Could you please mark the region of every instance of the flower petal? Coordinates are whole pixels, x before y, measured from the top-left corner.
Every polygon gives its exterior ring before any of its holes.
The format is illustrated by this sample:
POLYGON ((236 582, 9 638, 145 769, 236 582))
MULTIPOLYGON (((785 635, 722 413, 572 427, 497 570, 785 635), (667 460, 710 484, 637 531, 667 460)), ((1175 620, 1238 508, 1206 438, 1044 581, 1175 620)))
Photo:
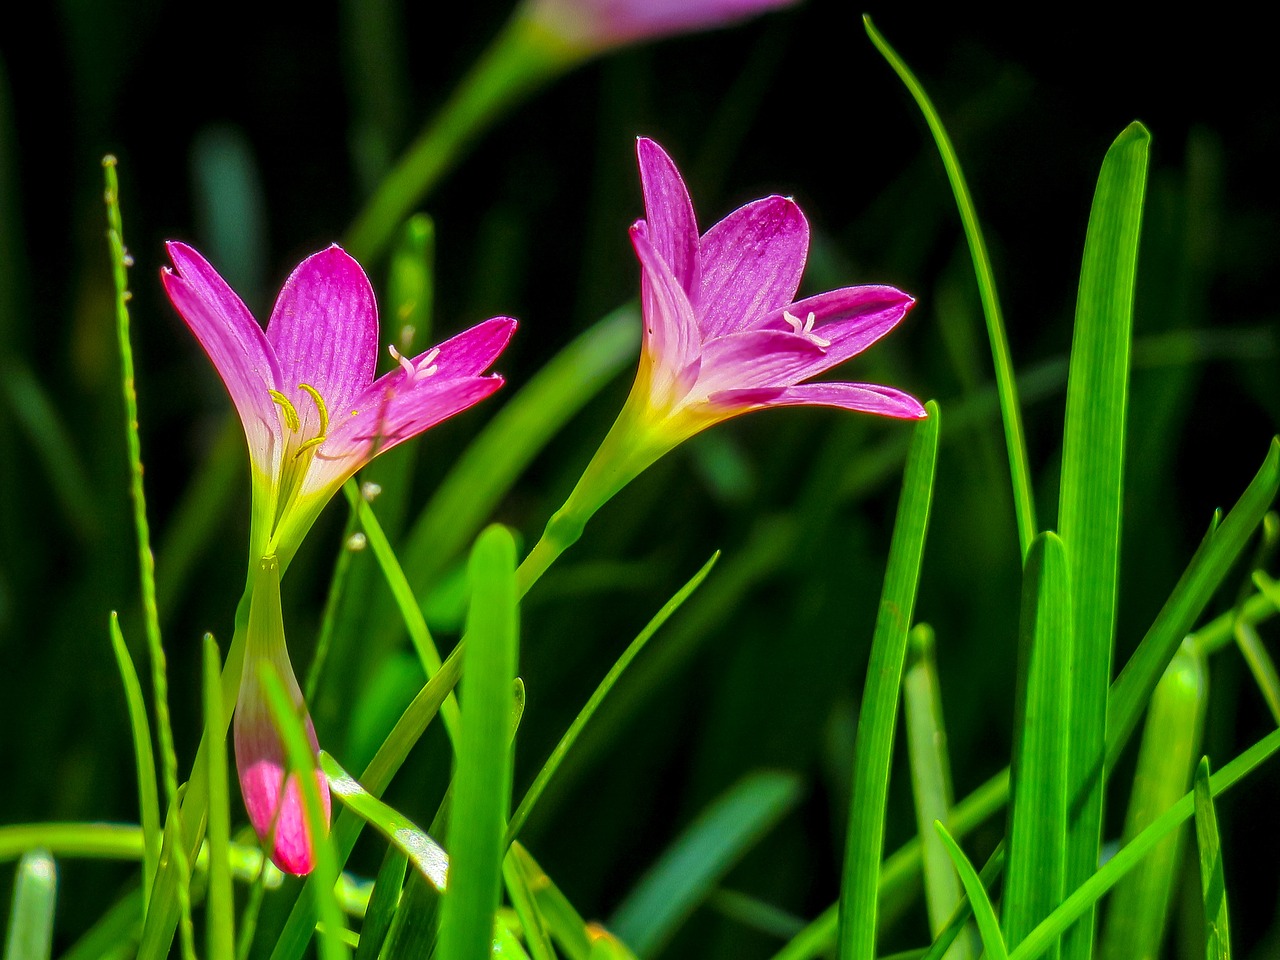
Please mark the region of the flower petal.
POLYGON ((259 470, 274 475, 273 458, 279 455, 280 444, 272 441, 281 433, 279 418, 268 391, 278 388, 280 373, 274 352, 259 326, 241 300, 206 260, 192 248, 179 242, 170 242, 165 245, 175 268, 162 270, 162 283, 171 301, 209 357, 229 394, 243 425, 252 461, 259 470))
POLYGON ((650 243, 646 221, 638 221, 631 229, 632 243, 642 267, 642 309, 644 321, 644 349, 653 365, 652 399, 656 406, 667 407, 685 394, 691 377, 686 373, 698 358, 700 345, 693 309, 688 298, 667 264, 650 243))
POLYGON ((824 359, 824 350, 805 336, 774 330, 751 330, 715 339, 704 345, 701 372, 693 392, 701 399, 720 391, 743 388, 780 387, 796 382, 794 373, 824 359))
POLYGON ((807 222, 795 201, 778 196, 771 196, 743 206, 712 227, 701 241, 702 286, 695 300, 703 338, 717 337, 747 329, 763 315, 790 304, 801 279, 807 257, 809 234, 807 222))
POLYGON ((840 382, 821 382, 778 388, 728 390, 713 394, 707 400, 716 406, 758 408, 793 405, 818 405, 835 407, 902 419, 923 419, 926 415, 924 408, 914 397, 893 388, 875 384, 840 382))
MULTIPOLYGON (((517 327, 517 320, 507 317, 494 317, 468 329, 437 345, 439 352, 431 362, 437 369, 433 376, 448 379, 479 375, 492 366, 509 342, 517 327)), ((430 354, 430 349, 412 360, 415 367, 430 354)))
POLYGON ((637 149, 647 220, 653 247, 666 263, 679 284, 691 298, 700 286, 699 239, 695 215, 686 185, 670 157, 653 141, 642 137, 637 139, 637 149))
POLYGON ((315 406, 296 386, 305 382, 318 390, 331 410, 345 407, 373 380, 378 344, 377 310, 372 288, 360 265, 336 245, 306 258, 292 273, 279 294, 265 334, 275 351, 283 381, 282 391, 294 401, 304 425, 303 436, 313 435, 317 427, 315 406))
POLYGON ((493 394, 505 383, 500 375, 451 379, 436 374, 405 387, 402 373, 390 373, 370 386, 349 408, 333 411, 330 432, 326 441, 319 446, 300 493, 304 497, 338 486, 375 456, 417 435, 493 394))

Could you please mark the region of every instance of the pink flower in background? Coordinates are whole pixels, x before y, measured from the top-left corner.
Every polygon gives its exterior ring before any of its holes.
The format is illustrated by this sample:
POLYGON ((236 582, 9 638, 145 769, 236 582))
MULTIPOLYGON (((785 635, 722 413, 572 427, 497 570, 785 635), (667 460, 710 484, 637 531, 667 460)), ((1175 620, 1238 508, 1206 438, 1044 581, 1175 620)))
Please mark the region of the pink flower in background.
POLYGON ((306 258, 291 274, 278 297, 265 332, 214 268, 189 246, 172 241, 166 245, 174 266, 161 272, 166 292, 216 368, 240 417, 248 443, 253 479, 252 558, 276 554, 284 568, 320 510, 342 483, 378 454, 485 399, 504 383, 500 375, 484 375, 508 343, 517 323, 506 317, 492 318, 409 360, 391 350, 399 364, 394 371, 374 380, 378 338, 377 310, 371 286, 359 264, 336 245, 306 258))
POLYGON ((528 17, 573 46, 598 50, 656 37, 725 26, 769 10, 792 5, 797 0, 529 0, 526 10, 528 17))
POLYGON ((919 401, 898 389, 874 384, 849 382, 804 382, 855 356, 893 330, 915 301, 891 285, 850 286, 794 301, 808 254, 808 224, 794 200, 774 195, 744 205, 700 236, 688 191, 674 163, 654 141, 641 138, 637 146, 647 217, 631 227, 632 242, 642 267, 643 352, 632 402, 644 404, 640 417, 674 443, 710 425, 751 410, 785 405, 825 405, 903 419, 922 419, 926 414, 919 401))

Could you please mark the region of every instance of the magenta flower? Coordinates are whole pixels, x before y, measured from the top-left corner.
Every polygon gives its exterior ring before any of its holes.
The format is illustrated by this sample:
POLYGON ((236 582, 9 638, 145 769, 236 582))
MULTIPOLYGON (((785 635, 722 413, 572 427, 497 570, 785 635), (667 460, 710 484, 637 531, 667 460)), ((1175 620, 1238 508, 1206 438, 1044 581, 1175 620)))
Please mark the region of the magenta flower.
POLYGON ((651 38, 724 26, 769 10, 793 4, 797 0, 528 0, 527 16, 576 48, 595 51, 651 38))
POLYGON ((486 398, 504 383, 500 375, 482 375, 496 360, 516 328, 516 321, 502 316, 490 319, 409 360, 390 348, 399 365, 394 371, 374 380, 379 323, 373 291, 360 265, 336 245, 306 258, 291 274, 280 293, 264 333, 239 298, 211 266, 191 247, 172 241, 166 246, 175 267, 161 272, 167 294, 215 366, 241 419, 248 445, 253 475, 253 517, 250 558, 277 555, 283 570, 319 512, 342 483, 377 455, 486 398))

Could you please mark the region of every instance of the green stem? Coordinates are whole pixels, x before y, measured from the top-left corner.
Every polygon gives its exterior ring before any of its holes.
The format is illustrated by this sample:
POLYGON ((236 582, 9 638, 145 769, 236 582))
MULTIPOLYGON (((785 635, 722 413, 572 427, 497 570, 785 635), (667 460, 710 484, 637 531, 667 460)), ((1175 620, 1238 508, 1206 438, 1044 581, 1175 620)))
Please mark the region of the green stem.
POLYGON ((382 181, 352 225, 345 242, 349 252, 367 265, 383 253, 401 223, 462 155, 476 136, 513 106, 577 62, 583 53, 572 49, 518 12, 507 24, 432 121, 419 134, 390 173, 382 181))

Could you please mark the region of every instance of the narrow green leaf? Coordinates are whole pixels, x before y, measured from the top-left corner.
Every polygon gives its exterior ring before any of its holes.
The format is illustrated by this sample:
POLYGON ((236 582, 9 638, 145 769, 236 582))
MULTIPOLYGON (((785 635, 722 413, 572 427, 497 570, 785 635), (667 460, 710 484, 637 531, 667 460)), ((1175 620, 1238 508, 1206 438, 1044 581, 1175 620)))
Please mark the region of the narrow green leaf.
POLYGON ((51 952, 57 885, 57 870, 52 856, 47 851, 33 851, 23 856, 17 867, 5 944, 4 960, 48 960, 51 952))
POLYGON ((270 661, 265 659, 261 664, 263 686, 272 719, 284 744, 290 777, 296 778, 303 806, 314 856, 314 899, 317 903, 318 925, 327 932, 320 939, 320 956, 325 960, 347 960, 349 952, 343 935, 346 929, 334 889, 339 877, 340 866, 333 847, 319 793, 317 778, 312 774, 316 769, 316 761, 301 718, 270 661))
POLYGON ((403 355, 412 356, 424 349, 431 339, 435 299, 435 262, 436 234, 434 222, 428 215, 420 213, 408 218, 390 261, 388 281, 388 296, 394 311, 392 318, 394 339, 403 355))
POLYGON ((767 901, 743 892, 720 887, 708 898, 708 906, 738 924, 784 941, 794 938, 805 926, 805 922, 794 914, 767 901))
MULTIPOLYGON (((1108 687, 1111 681, 1118 585, 1118 564, 1123 502, 1123 472, 1134 292, 1150 139, 1148 131, 1135 121, 1118 136, 1104 158, 1091 209, 1079 285, 1068 386, 1059 505, 1059 531, 1070 552, 1075 646, 1064 682, 1069 704, 1071 752, 1068 769, 1072 807, 1067 840, 1066 887, 1078 885, 1097 868, 1101 836, 1108 687)), ((1063 943, 1063 955, 1071 960, 1086 960, 1091 954, 1095 922, 1091 911, 1063 943)))
POLYGON ((141 889, 134 887, 99 917, 89 929, 61 956, 59 960, 124 960, 133 956, 141 930, 142 914, 145 904, 141 889))
MULTIPOLYGON (((924 951, 922 960, 940 960, 958 937, 970 918, 975 916, 975 910, 967 895, 965 899, 956 909, 930 947, 924 951)), ((1002 841, 994 850, 978 875, 979 882, 984 890, 993 888, 1003 870, 1005 862, 1004 846, 1002 841)))
POLYGON ((530 878, 526 876, 524 862, 508 853, 503 862, 502 871, 504 883, 509 897, 519 919, 525 942, 532 960, 555 960, 556 956, 546 924, 531 890, 530 878))
POLYGON ((394 845, 389 845, 378 873, 360 930, 360 941, 353 960, 377 960, 400 904, 409 858, 394 845))
POLYGON ((556 771, 600 706, 631 663, 652 637, 698 587, 710 572, 721 554, 717 551, 689 581, 660 609, 612 666, 573 721, 531 784, 512 817, 507 832, 507 842, 512 841, 519 833, 556 771))
MULTIPOLYGON (((1128 843, 1187 791, 1198 752, 1208 696, 1208 681, 1204 656, 1189 638, 1175 655, 1151 697, 1143 733, 1122 841, 1128 843)), ((1178 873, 1182 828, 1160 843, 1129 876, 1117 884, 1109 902, 1100 953, 1102 960, 1155 960, 1159 956, 1168 916, 1171 895, 1178 873)))
POLYGON ((608 926, 642 958, 657 954, 672 935, 741 857, 793 807, 800 797, 801 783, 796 775, 779 771, 757 771, 742 778, 710 804, 677 838, 641 878, 612 915, 608 926))
POLYGON ((1125 744, 1158 681, 1183 639, 1189 632, 1275 499, 1280 486, 1280 439, 1273 439, 1261 468, 1233 508, 1201 544, 1150 628, 1112 686, 1107 705, 1107 765, 1111 764, 1125 744))
MULTIPOLYGON (((1014 723, 1014 755, 1011 771, 1011 805, 1006 857, 1006 879, 1003 897, 1004 935, 1008 944, 1014 946, 1063 899, 1070 786, 1068 779, 1070 701, 1061 694, 1071 681, 1073 649, 1070 569, 1067 549, 1056 535, 1047 531, 1035 538, 1025 564, 1021 613, 1018 682, 1014 723)), ((1056 960, 1059 950, 1056 944, 1048 954, 1056 960)))
POLYGON ((940 821, 935 826, 958 872, 972 906, 979 931, 988 960, 1007 960, 1009 955, 1001 935, 999 923, 981 878, 961 849, 950 836, 940 821))
MULTIPOLYGON (((207 757, 209 788, 208 859, 208 890, 206 896, 206 919, 209 960, 233 960, 235 946, 234 923, 234 903, 229 858, 230 834, 230 816, 226 745, 225 737, 210 737, 207 757)), ((204 636, 204 675, 203 704, 207 728, 211 730, 225 730, 220 678, 221 660, 217 646, 210 633, 204 636)))
MULTIPOLYGON (((945 849, 932 825, 935 821, 950 825, 953 800, 950 766, 934 652, 934 632, 928 625, 920 624, 911 630, 908 639, 908 658, 902 683, 904 716, 918 835, 923 851, 925 896, 931 933, 937 935, 962 898, 961 885, 945 849)), ((971 943, 965 939, 948 954, 948 960, 965 960, 976 955, 971 943)))
POLYGON ((1033 491, 1014 371, 992 269, 985 241, 960 163, 941 119, 923 87, 903 60, 874 27, 869 16, 863 15, 864 26, 871 40, 908 89, 924 117, 937 146, 955 198, 973 262, 989 338, 1008 453, 1021 554, 1025 555, 1037 530, 1033 491))
MULTIPOLYGON (((1171 832, 1193 815, 1193 795, 1186 794, 1129 843, 1124 846, 1079 887, 1010 954, 1010 960, 1034 960, 1064 931, 1092 906, 1171 832)), ((1280 730, 1275 730, 1245 750, 1210 778, 1210 788, 1213 798, 1221 795, 1280 750, 1280 730)))
POLYGON ((444 892, 449 862, 448 855, 436 842, 408 818, 369 793, 326 752, 321 751, 319 759, 320 767, 328 779, 331 792, 349 809, 365 822, 373 826, 412 862, 416 869, 439 891, 444 892))
POLYGON ((1237 619, 1234 631, 1237 644, 1263 697, 1276 723, 1280 726, 1280 676, 1273 661, 1254 627, 1241 617, 1237 619))
POLYGON ((511 716, 518 643, 518 601, 514 574, 516 561, 514 539, 504 527, 491 526, 480 535, 471 554, 470 571, 472 597, 468 622, 466 664, 460 692, 463 706, 448 836, 451 859, 448 891, 442 909, 438 954, 451 960, 482 960, 489 955, 501 885, 500 875, 512 783, 511 716))
POLYGON ((139 803, 139 814, 143 838, 142 896, 145 904, 157 871, 162 839, 154 754, 146 708, 140 682, 119 626, 117 614, 113 610, 109 619, 110 636, 125 695, 133 743, 139 803))
POLYGON ((901 677, 906 656, 907 636, 914 609, 932 498, 941 415, 935 401, 925 405, 929 417, 915 426, 907 461, 870 654, 854 752, 851 801, 841 888, 838 956, 843 960, 874 960, 877 929, 879 870, 882 853, 889 773, 901 677))
POLYGON ((1198 766, 1194 780, 1194 817, 1204 909, 1206 944, 1207 960, 1231 960, 1227 897, 1221 848, 1210 782, 1208 757, 1203 757, 1198 766))
POLYGON ((606 933, 598 928, 589 931, 587 924, 555 884, 520 843, 516 841, 511 844, 507 857, 517 862, 530 892, 551 936, 570 960, 590 960, 593 939, 606 933))

